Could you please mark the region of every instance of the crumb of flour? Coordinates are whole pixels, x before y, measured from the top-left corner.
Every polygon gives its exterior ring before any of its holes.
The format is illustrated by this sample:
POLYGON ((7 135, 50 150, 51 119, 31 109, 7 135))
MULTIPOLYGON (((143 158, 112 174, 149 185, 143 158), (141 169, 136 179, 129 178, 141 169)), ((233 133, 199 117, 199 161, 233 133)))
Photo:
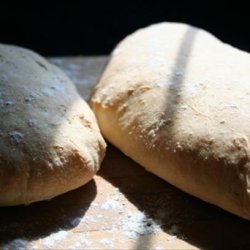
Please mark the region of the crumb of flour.
POLYGON ((152 234, 157 232, 160 231, 160 225, 156 224, 151 218, 146 217, 144 213, 140 212, 129 212, 126 217, 126 218, 121 221, 124 234, 129 238, 132 239, 136 239, 141 236, 143 235, 152 234))
POLYGON ((56 233, 54 233, 49 236, 45 238, 44 238, 42 242, 45 247, 49 247, 50 248, 54 246, 55 244, 59 243, 65 239, 67 237, 68 233, 67 231, 62 230, 56 233))
POLYGON ((109 239, 102 239, 101 238, 100 243, 109 247, 113 247, 113 241, 109 239))
POLYGON ((114 199, 110 199, 108 200, 104 203, 102 204, 101 208, 106 209, 118 209, 122 208, 122 207, 119 201, 113 200, 114 199))

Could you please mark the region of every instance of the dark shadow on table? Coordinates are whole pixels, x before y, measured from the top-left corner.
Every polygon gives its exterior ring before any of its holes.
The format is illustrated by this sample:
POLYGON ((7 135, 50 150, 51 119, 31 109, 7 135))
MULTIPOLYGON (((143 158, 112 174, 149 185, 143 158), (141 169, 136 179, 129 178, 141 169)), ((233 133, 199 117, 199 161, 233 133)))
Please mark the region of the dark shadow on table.
POLYGON ((28 206, 4 207, 0 208, 0 247, 16 239, 30 240, 34 240, 48 236, 61 230, 68 230, 77 226, 95 197, 97 191, 95 182, 93 180, 82 187, 57 197, 49 201, 45 201, 32 204, 28 206))
MULTIPOLYGON (((227 249, 236 248, 245 249, 249 247, 250 243, 250 224, 249 222, 226 212, 214 206, 193 197, 179 190, 166 182, 144 170, 143 168, 120 152, 120 151, 111 145, 109 145, 106 157, 98 174, 108 181, 122 192, 130 202, 134 204, 139 210, 144 212, 150 218, 160 224, 162 229, 169 234, 173 235, 197 247, 204 249, 227 249)), ((136 244, 135 249, 139 249, 146 245, 146 249, 152 249, 152 244, 148 237, 140 237, 136 244), (140 242, 145 240, 148 242, 140 242)), ((169 242, 166 242, 166 248, 169 242)))

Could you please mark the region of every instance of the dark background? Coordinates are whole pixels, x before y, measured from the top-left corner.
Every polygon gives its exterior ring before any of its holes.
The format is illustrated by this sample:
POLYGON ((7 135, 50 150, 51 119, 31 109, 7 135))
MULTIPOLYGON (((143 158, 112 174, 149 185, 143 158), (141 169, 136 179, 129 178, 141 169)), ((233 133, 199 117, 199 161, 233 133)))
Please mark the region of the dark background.
POLYGON ((222 2, 177 0, 169 1, 102 1, 92 0, 90 1, 61 1, 56 4, 38 4, 20 5, 10 2, 0 5, 0 43, 6 43, 15 44, 32 49, 46 56, 89 55, 108 54, 119 40, 128 34, 139 28, 153 23, 165 21, 185 22, 205 29, 213 33, 222 40, 246 51, 250 51, 250 24, 249 9, 247 5, 237 1, 230 3, 232 1, 222 2))

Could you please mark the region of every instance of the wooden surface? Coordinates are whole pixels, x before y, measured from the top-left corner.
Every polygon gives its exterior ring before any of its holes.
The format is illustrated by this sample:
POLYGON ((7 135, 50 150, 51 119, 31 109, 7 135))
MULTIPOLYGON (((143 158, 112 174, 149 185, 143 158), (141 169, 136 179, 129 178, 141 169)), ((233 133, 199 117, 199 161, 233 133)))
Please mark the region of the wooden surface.
MULTIPOLYGON (((108 145, 107 155, 97 176, 86 185, 76 190, 55 198, 50 201, 40 202, 26 207, 24 206, 5 208, 0 208, 0 248, 11 249, 27 248, 32 249, 186 249, 203 248, 207 249, 222 248, 226 249, 231 248, 247 249, 250 245, 250 222, 246 221, 203 202, 180 191, 167 183, 147 172, 112 146, 108 145)), ((108 59, 104 57, 79 57, 75 58, 61 58, 51 59, 51 61, 61 67, 76 84, 82 96, 87 99, 91 89, 98 79, 108 59)))

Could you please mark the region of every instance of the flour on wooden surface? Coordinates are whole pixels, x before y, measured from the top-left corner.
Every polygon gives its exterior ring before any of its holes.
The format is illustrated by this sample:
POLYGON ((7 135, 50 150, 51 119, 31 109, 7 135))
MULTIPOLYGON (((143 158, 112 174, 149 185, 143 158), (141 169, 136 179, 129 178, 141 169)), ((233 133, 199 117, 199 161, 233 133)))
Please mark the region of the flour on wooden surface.
POLYGON ((75 217, 77 218, 73 218, 70 222, 70 224, 74 227, 78 226, 81 222, 82 218, 80 217, 75 217))
POLYGON ((49 236, 43 239, 42 242, 45 247, 49 247, 50 248, 54 246, 55 244, 59 243, 65 239, 68 235, 68 232, 63 230, 60 231, 56 233, 52 234, 49 236))
POLYGON ((28 243, 26 240, 20 239, 16 239, 12 241, 11 241, 7 244, 1 247, 1 249, 6 250, 11 250, 15 249, 22 250, 26 249, 26 247, 28 243))
POLYGON ((81 239, 80 237, 79 241, 82 247, 83 246, 88 246, 88 247, 92 245, 92 244, 91 240, 86 237, 88 236, 81 236, 81 239))
POLYGON ((113 247, 113 240, 105 238, 103 239, 102 240, 101 238, 100 243, 109 247, 113 247))
POLYGON ((122 208, 122 206, 120 202, 116 200, 110 199, 108 200, 101 205, 101 208, 104 209, 118 209, 122 208))
POLYGON ((157 232, 160 231, 160 225, 156 224, 151 218, 146 217, 144 213, 137 211, 139 212, 129 212, 126 216, 121 222, 122 228, 124 233, 128 238, 132 239, 136 239, 141 236, 143 235, 152 234, 157 232))

